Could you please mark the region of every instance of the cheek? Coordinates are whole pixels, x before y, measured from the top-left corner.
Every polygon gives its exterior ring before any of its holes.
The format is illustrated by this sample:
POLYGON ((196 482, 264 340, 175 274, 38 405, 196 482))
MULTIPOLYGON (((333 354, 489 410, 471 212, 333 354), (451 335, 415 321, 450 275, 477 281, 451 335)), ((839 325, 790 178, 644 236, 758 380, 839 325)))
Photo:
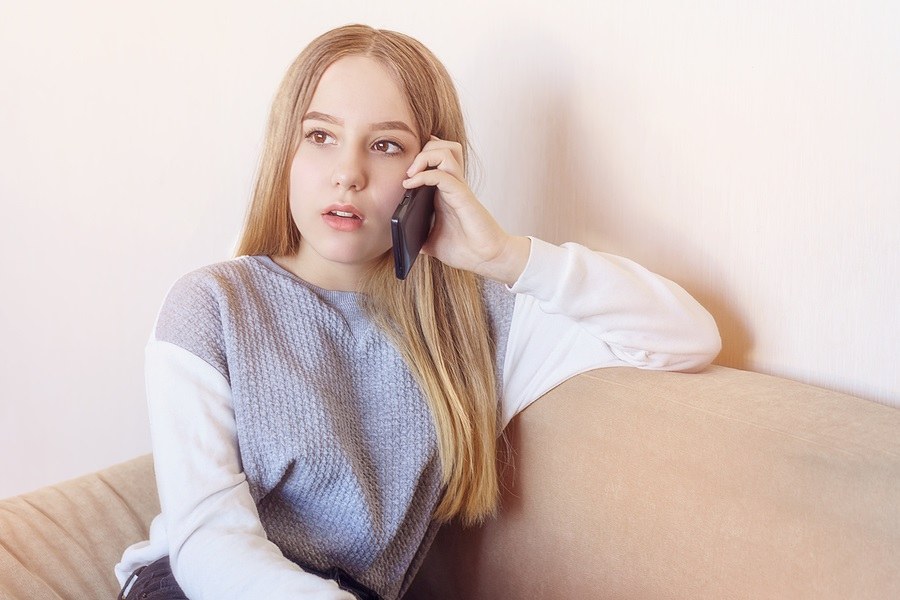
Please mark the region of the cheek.
POLYGON ((406 191, 401 182, 406 178, 406 170, 408 166, 407 162, 399 163, 395 165, 391 165, 391 169, 385 169, 378 181, 370 181, 370 184, 376 185, 378 188, 374 195, 377 201, 379 212, 386 213, 388 220, 401 201, 406 191))
POLYGON ((393 182, 382 187, 378 196, 379 200, 378 205, 379 212, 383 213, 389 219, 401 201, 406 191, 400 184, 393 182))
POLYGON ((321 176, 322 169, 314 164, 307 158, 296 157, 291 165, 289 186, 290 200, 292 204, 296 201, 302 200, 304 194, 304 190, 310 190, 316 183, 316 175, 321 176))

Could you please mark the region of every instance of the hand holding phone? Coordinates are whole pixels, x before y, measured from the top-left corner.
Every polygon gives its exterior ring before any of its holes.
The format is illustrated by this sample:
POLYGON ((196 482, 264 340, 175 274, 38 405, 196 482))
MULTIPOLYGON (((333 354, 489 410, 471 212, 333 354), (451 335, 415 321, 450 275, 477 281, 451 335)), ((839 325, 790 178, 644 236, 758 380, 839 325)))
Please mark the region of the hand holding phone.
POLYGON ((425 242, 431 229, 434 212, 434 204, 435 186, 423 186, 407 190, 392 217, 391 224, 395 273, 398 279, 405 279, 425 242))

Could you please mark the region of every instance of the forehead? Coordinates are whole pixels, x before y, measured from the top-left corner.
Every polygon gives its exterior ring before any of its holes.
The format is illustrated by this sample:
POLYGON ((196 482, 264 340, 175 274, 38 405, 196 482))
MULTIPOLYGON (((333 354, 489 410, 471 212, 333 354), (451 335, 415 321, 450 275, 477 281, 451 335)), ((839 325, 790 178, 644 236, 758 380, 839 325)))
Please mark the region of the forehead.
POLYGON ((308 111, 325 113, 344 120, 347 124, 356 123, 364 124, 402 120, 415 130, 411 111, 407 98, 394 78, 382 64, 371 58, 360 56, 343 57, 329 66, 323 74, 314 93, 308 111))

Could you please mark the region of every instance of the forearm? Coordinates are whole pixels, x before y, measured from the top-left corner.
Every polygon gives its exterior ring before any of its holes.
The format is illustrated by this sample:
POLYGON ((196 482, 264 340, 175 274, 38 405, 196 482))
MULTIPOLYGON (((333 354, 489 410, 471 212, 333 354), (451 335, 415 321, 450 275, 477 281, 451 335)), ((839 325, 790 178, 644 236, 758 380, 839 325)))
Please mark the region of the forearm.
POLYGON ((591 369, 627 365, 646 369, 697 371, 710 363, 719 351, 720 341, 715 322, 705 309, 677 285, 625 259, 593 252, 575 244, 555 246, 534 238, 527 267, 511 289, 517 293, 503 369, 502 417, 504 425, 516 414, 549 390, 574 375, 591 369))
POLYGON ((627 259, 613 255, 598 253, 576 244, 556 246, 534 239, 534 247, 526 269, 512 288, 514 292, 526 294, 534 298, 543 312, 565 315, 607 344, 627 363, 652 368, 695 369, 709 363, 718 353, 721 343, 715 321, 705 308, 678 285, 627 259))

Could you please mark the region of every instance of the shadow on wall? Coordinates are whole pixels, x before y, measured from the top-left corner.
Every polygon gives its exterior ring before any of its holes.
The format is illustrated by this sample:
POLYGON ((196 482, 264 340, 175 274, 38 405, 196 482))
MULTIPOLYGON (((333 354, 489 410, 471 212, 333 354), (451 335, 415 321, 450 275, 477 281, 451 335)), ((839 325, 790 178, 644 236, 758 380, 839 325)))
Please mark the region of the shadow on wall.
POLYGON ((476 190, 504 226, 515 233, 530 234, 554 243, 573 241, 601 250, 628 257, 679 283, 714 315, 722 335, 723 349, 715 363, 744 369, 754 340, 722 284, 714 250, 666 221, 663 214, 646 210, 648 204, 634 201, 639 193, 633 179, 640 176, 641 169, 622 168, 622 160, 615 160, 623 132, 616 129, 616 115, 623 110, 641 110, 642 104, 614 69, 579 69, 576 59, 554 41, 534 36, 498 40, 489 52, 475 53, 481 60, 471 63, 469 80, 475 82, 466 102, 480 107, 469 119, 471 132, 479 148, 486 187, 476 190))

